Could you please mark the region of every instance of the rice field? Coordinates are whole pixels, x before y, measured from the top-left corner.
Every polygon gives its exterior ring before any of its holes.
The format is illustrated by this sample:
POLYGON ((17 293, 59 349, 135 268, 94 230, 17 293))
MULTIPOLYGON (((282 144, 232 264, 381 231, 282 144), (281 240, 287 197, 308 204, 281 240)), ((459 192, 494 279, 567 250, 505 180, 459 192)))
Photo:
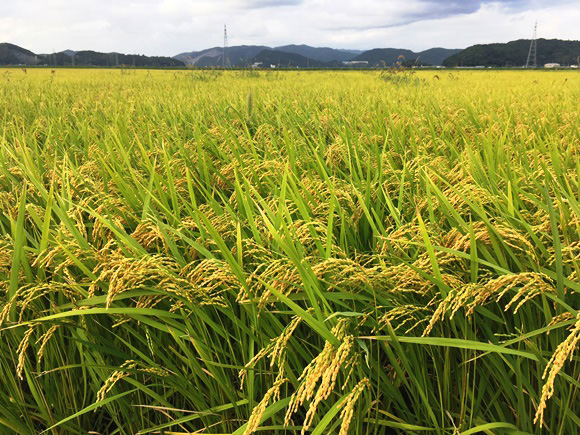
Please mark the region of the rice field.
POLYGON ((580 76, 575 71, 286 72, 0 69, 0 433, 5 434, 350 434, 576 434, 580 427, 580 117, 580 76))

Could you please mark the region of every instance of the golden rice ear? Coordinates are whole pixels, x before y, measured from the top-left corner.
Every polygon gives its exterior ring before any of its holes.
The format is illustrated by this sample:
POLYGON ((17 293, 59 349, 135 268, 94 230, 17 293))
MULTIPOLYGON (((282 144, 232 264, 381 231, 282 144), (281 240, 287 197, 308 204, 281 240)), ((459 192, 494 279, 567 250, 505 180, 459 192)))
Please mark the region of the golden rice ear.
POLYGON ((553 395, 555 391, 554 384, 556 377, 563 367, 567 359, 572 360, 573 355, 577 348, 580 342, 580 313, 577 317, 578 320, 568 336, 556 349, 548 363, 543 374, 542 379, 546 379, 544 386, 542 388, 542 393, 534 419, 534 424, 540 421, 540 428, 543 424, 543 418, 544 412, 547 406, 547 402, 553 395))
MULTIPOLYGON (((569 312, 564 312, 566 313, 563 313, 553 317, 551 321, 547 326, 551 326, 566 322, 575 318, 573 314, 569 312)), ((551 331, 549 331, 545 334, 549 335, 551 331)))
POLYGON ((495 279, 490 280, 484 284, 466 284, 453 287, 445 299, 441 301, 431 317, 429 324, 423 333, 424 337, 432 331, 435 324, 443 319, 445 313, 451 311, 450 318, 454 316, 460 308, 466 308, 466 315, 471 316, 477 306, 481 306, 494 299, 498 302, 510 291, 515 288, 519 288, 516 293, 504 307, 505 312, 517 304, 513 310, 515 314, 528 301, 539 295, 549 293, 555 294, 556 291, 551 279, 547 275, 533 272, 514 274, 507 274, 495 279))
MULTIPOLYGON (((422 312, 424 316, 431 311, 429 304, 425 306, 418 306, 411 304, 407 304, 405 305, 401 305, 385 311, 383 315, 379 318, 377 327, 374 328, 372 332, 376 333, 384 328, 384 327, 389 326, 395 331, 402 330, 405 334, 409 334, 420 325, 429 320, 428 317, 420 318, 422 312)), ((381 307, 377 307, 379 310, 381 307)))
MULTIPOLYGON (((96 403, 104 400, 107 394, 114 386, 118 381, 130 375, 127 371, 123 370, 116 370, 109 376, 100 389, 97 393, 96 398, 96 403)), ((135 368, 137 365, 136 361, 130 360, 126 360, 120 367, 121 369, 125 368, 130 370, 135 368)))
POLYGON ((340 319, 331 332, 342 342, 336 349, 331 343, 327 341, 321 353, 310 362, 299 377, 300 386, 292 396, 285 417, 285 425, 289 425, 292 417, 306 401, 310 402, 302 427, 302 435, 306 432, 311 425, 319 405, 328 398, 335 389, 338 376, 341 371, 348 370, 356 362, 356 358, 351 358, 356 352, 354 348, 354 336, 346 334, 350 322, 346 319, 340 319))
POLYGON ((37 362, 39 365, 43 358, 44 354, 45 348, 48 342, 53 335, 60 326, 61 325, 52 325, 39 339, 36 343, 41 343, 40 347, 37 353, 37 362))
POLYGON ((16 369, 16 373, 19 379, 22 380, 24 379, 22 375, 24 367, 26 360, 26 352, 29 346, 31 337, 35 330, 38 324, 34 323, 29 325, 29 327, 25 333, 16 351, 18 358, 18 363, 16 369))
POLYGON ((280 393, 280 389, 283 384, 289 380, 285 378, 277 380, 264 395, 262 399, 258 405, 254 408, 250 417, 247 423, 247 427, 245 431, 244 430, 244 435, 248 435, 254 433, 258 428, 263 415, 270 400, 274 400, 275 401, 279 400, 280 393))
POLYGON ((148 367, 141 363, 134 360, 126 360, 119 368, 119 370, 115 370, 106 380, 103 385, 97 393, 96 398, 96 403, 105 399, 107 395, 118 381, 131 375, 130 371, 134 371, 135 370, 142 373, 148 373, 163 377, 168 376, 169 372, 164 369, 152 367, 148 367))
POLYGON ((341 405, 342 410, 340 414, 342 421, 339 433, 339 435, 347 435, 354 413, 354 406, 359 397, 363 393, 366 388, 370 388, 370 382, 367 378, 363 378, 354 388, 349 394, 345 400, 341 405))
POLYGON ((276 381, 284 377, 284 370, 286 351, 288 343, 296 329, 302 321, 301 316, 294 316, 291 321, 286 327, 280 336, 274 338, 270 341, 269 345, 260 350, 239 372, 238 375, 241 381, 241 387, 242 389, 248 369, 253 367, 260 360, 267 356, 270 360, 269 366, 272 367, 277 366, 278 372, 276 379, 276 381))
POLYGON ((126 291, 144 286, 150 286, 163 291, 166 296, 177 296, 191 302, 196 302, 202 305, 211 304, 224 306, 224 301, 221 295, 228 287, 239 285, 237 279, 231 272, 225 263, 213 259, 191 264, 180 270, 179 265, 172 259, 163 255, 145 255, 139 258, 126 257, 120 249, 99 253, 99 262, 93 271, 97 278, 91 290, 101 283, 108 283, 106 302, 106 308, 110 307, 116 297, 126 291))
POLYGON ((11 300, 5 303, 0 313, 0 326, 5 322, 14 306, 17 305, 19 309, 18 323, 22 322, 26 314, 28 314, 28 309, 34 301, 50 295, 61 295, 71 302, 75 303, 83 297, 78 291, 74 284, 63 283, 59 282, 48 282, 50 283, 27 284, 18 288, 11 300))
MULTIPOLYGON (((283 257, 284 258, 272 259, 268 262, 256 265, 255 269, 251 274, 248 281, 251 285, 251 290, 253 295, 259 298, 257 307, 259 312, 274 302, 271 298, 272 294, 268 287, 264 286, 261 282, 268 282, 269 285, 283 294, 287 295, 300 289, 301 279, 300 274, 296 266, 287 258, 283 257)), ((243 288, 238 295, 238 301, 243 303, 249 297, 243 288)))
POLYGON ((519 302, 514 311, 515 313, 527 301, 538 295, 546 293, 555 293, 556 291, 551 278, 541 273, 529 272, 514 274, 507 274, 495 279, 491 280, 485 285, 487 290, 497 295, 495 300, 498 301, 509 291, 517 287, 521 287, 516 294, 507 304, 504 309, 507 311, 514 303, 519 302))
POLYGON ((146 249, 149 249, 153 247, 160 248, 166 253, 169 253, 169 248, 159 226, 150 220, 146 220, 139 223, 131 235, 137 242, 146 249))
POLYGON ((324 155, 325 163, 329 168, 334 169, 341 167, 344 163, 348 161, 348 157, 349 151, 348 146, 345 144, 340 136, 337 136, 334 142, 326 148, 324 155))

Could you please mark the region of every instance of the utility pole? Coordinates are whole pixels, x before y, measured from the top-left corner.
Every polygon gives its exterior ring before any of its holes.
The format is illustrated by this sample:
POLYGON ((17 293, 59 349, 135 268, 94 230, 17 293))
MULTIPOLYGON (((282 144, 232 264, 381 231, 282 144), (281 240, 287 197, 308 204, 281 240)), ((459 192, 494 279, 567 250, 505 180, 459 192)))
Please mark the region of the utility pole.
POLYGON ((531 41, 528 55, 526 63, 526 68, 537 68, 537 20, 534 27, 534 29, 533 36, 531 41))

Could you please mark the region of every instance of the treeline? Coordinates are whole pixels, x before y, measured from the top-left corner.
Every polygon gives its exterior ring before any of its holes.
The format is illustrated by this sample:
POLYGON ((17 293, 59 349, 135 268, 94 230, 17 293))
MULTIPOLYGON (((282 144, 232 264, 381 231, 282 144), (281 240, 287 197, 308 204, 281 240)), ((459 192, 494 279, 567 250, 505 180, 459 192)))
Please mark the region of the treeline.
POLYGON ((102 67, 123 66, 146 67, 184 67, 185 63, 180 60, 169 57, 149 56, 133 54, 109 53, 105 53, 87 50, 78 52, 66 51, 50 54, 36 54, 31 51, 15 45, 7 43, 0 43, 0 65, 51 66, 95 66, 102 67))
MULTIPOLYGON (((526 65, 528 55, 531 41, 524 39, 501 44, 500 43, 475 45, 449 57, 442 64, 449 67, 462 66, 518 67, 526 65)), ((542 66, 547 63, 558 63, 562 65, 574 65, 578 63, 578 56, 580 56, 580 41, 569 41, 554 39, 537 39, 537 62, 538 66, 542 66)))
POLYGON ((137 55, 136 54, 130 55, 118 53, 104 53, 93 51, 80 51, 73 54, 69 54, 62 52, 42 57, 44 64, 55 66, 98 66, 102 67, 121 66, 150 67, 182 67, 186 64, 179 60, 168 57, 137 55))

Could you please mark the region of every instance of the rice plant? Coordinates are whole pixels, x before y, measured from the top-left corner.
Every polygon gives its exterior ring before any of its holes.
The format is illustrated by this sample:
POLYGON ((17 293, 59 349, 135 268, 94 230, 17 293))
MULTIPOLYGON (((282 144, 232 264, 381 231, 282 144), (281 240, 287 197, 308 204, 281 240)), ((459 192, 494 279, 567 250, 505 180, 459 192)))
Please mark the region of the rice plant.
POLYGON ((575 71, 500 71, 416 72, 409 83, 387 79, 378 72, 276 72, 275 76, 260 73, 87 70, 0 70, 0 433, 31 434, 267 433, 278 434, 489 433, 570 434, 579 432, 580 258, 580 81, 575 71))

